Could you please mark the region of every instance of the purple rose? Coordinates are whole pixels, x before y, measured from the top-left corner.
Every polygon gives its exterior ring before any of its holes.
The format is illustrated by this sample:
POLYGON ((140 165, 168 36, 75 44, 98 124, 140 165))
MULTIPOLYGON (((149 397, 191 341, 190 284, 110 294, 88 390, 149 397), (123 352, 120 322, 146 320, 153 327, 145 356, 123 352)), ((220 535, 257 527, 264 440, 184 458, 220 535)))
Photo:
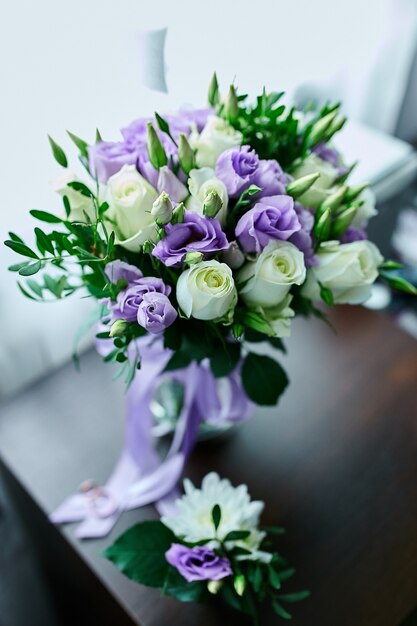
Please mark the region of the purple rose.
POLYGON ((240 147, 229 149, 223 152, 219 157, 216 164, 216 175, 226 186, 229 197, 233 198, 237 197, 252 184, 254 174, 255 174, 259 164, 259 158, 255 151, 251 149, 249 145, 245 145, 240 147))
POLYGON ((142 272, 135 266, 129 264, 123 261, 117 259, 105 265, 105 272, 108 279, 111 283, 116 284, 119 280, 123 280, 129 285, 139 279, 143 277, 142 272))
POLYGON ((138 154, 137 147, 124 142, 100 142, 88 147, 89 161, 89 166, 92 173, 95 174, 102 183, 106 183, 109 178, 120 170, 125 165, 137 164, 138 154))
POLYGON ((259 198, 265 196, 280 195, 285 193, 285 188, 290 179, 284 172, 276 160, 260 160, 255 151, 251 149, 249 145, 245 145, 227 150, 220 155, 216 164, 216 176, 223 181, 226 186, 229 197, 233 198, 237 197, 251 185, 256 185, 262 189, 255 197, 259 198))
POLYGON ((163 262, 166 266, 173 267, 180 267, 184 260, 187 252, 200 252, 204 254, 205 258, 209 255, 228 248, 229 244, 218 220, 208 218, 186 210, 183 223, 174 224, 167 224, 165 227, 166 236, 160 240, 153 250, 152 254, 163 262))
POLYGON ((343 244, 347 243, 351 243, 355 241, 366 240, 367 238, 365 230, 361 229, 362 228, 349 227, 341 237, 339 241, 343 244))
POLYGON ((148 292, 143 295, 142 301, 137 311, 137 321, 142 326, 151 334, 161 334, 169 326, 174 322, 177 316, 177 312, 166 295, 156 292, 148 292))
POLYGON ((284 172, 279 164, 276 160, 260 160, 259 165, 253 177, 252 184, 254 184, 261 188, 261 191, 255 196, 256 198, 266 196, 280 195, 285 194, 286 186, 292 178, 284 172))
POLYGON ((247 253, 260 253, 263 248, 268 244, 271 239, 280 240, 288 240, 295 233, 300 230, 301 226, 296 212, 294 208, 294 201, 290 196, 284 195, 276 195, 278 196, 265 197, 255 204, 255 206, 241 217, 237 224, 235 231, 236 236, 243 250, 247 253))
POLYGON ((215 110, 209 107, 204 109, 182 108, 176 116, 188 125, 189 131, 195 123, 198 133, 203 129, 207 122, 208 117, 215 114, 215 110))
POLYGON ((145 294, 156 292, 168 296, 171 290, 160 278, 152 277, 144 277, 135 281, 133 285, 127 289, 119 293, 117 297, 117 306, 122 318, 129 322, 137 321, 138 310, 143 300, 145 294))
POLYGON ((207 580, 219 580, 231 575, 232 571, 230 561, 226 558, 218 556, 210 549, 203 547, 198 547, 190 548, 180 544, 172 544, 170 548, 165 555, 167 561, 189 582, 207 580))
POLYGON ((294 208, 296 212, 301 226, 300 230, 293 234, 288 240, 296 246, 303 253, 306 267, 311 267, 316 264, 317 261, 314 252, 312 234, 314 223, 314 218, 313 214, 299 203, 295 201, 294 208))

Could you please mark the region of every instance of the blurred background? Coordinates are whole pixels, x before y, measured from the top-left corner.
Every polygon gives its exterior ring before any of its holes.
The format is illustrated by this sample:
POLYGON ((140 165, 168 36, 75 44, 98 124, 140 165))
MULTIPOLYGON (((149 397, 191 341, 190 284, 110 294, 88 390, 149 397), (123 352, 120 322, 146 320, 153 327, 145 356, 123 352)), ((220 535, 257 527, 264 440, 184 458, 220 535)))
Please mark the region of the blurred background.
MULTIPOLYGON (((12 229, 30 241, 34 223, 27 212, 33 208, 54 212, 61 202, 47 183, 59 174, 47 141, 47 132, 75 159, 66 129, 92 141, 97 126, 105 139, 117 140, 120 128, 137 117, 157 111, 163 113, 186 103, 204 107, 209 79, 215 69, 225 92, 233 79, 242 91, 254 96, 263 88, 286 91, 287 99, 302 104, 312 100, 320 102, 330 99, 343 101, 344 112, 351 120, 338 140, 348 162, 362 159, 353 178, 371 181, 379 201, 380 218, 369 230, 385 253, 395 254, 395 245, 403 247, 411 274, 417 265, 416 184, 417 161, 413 148, 417 141, 417 0, 352 0, 338 4, 331 0, 269 0, 197 3, 189 0, 149 2, 133 0, 72 0, 71 4, 50 0, 17 0, 3 4, 0 41, 1 127, 1 165, 0 240, 12 229), (394 242, 389 234, 396 228, 394 242)), ((16 290, 15 276, 5 270, 16 259, 10 251, 0 245, 0 402, 71 358, 75 333, 92 305, 88 299, 72 299, 43 307, 26 299, 16 290)), ((19 621, 19 604, 9 592, 24 573, 33 581, 29 550, 19 537, 0 553, 0 579, 6 569, 10 572, 7 585, 0 582, 0 625, 12 626, 30 622, 19 621), (25 556, 18 572, 14 566, 16 550, 25 556)), ((401 324, 417 335, 416 315, 400 304, 393 309, 401 324)), ((0 532, 9 533, 15 526, 0 487, 0 532)), ((42 598, 41 591, 32 587, 33 597, 42 598)), ((387 294, 381 294, 383 305, 388 303, 387 294)), ((43 624, 51 623, 45 613, 43 624)))

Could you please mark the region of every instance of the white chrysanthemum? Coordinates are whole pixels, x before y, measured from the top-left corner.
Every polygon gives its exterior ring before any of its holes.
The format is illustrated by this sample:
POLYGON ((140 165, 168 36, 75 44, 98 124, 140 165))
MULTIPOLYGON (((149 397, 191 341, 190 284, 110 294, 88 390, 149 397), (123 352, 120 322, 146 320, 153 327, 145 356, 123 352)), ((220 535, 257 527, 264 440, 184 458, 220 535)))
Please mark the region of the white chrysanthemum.
POLYGON ((190 543, 213 538, 209 543, 210 547, 217 547, 230 531, 245 530, 252 532, 248 539, 228 542, 226 547, 230 549, 236 544, 254 552, 250 555, 242 555, 242 557, 270 560, 270 555, 257 550, 266 533, 258 530, 260 515, 264 507, 264 503, 260 501, 251 501, 246 484, 234 488, 228 479, 221 479, 217 473, 211 472, 203 480, 201 489, 197 489, 187 478, 184 482, 185 495, 176 502, 177 515, 162 517, 161 521, 173 531, 176 536, 190 543), (216 532, 213 524, 212 515, 213 507, 218 504, 221 510, 221 519, 216 532))

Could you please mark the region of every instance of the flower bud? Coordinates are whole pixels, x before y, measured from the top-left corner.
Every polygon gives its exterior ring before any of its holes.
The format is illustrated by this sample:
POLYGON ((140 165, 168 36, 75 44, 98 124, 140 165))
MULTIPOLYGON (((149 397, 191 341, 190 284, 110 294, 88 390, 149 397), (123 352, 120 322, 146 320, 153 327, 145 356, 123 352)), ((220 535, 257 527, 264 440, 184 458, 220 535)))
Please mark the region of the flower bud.
POLYGON ((173 210, 172 204, 169 195, 163 191, 158 197, 152 206, 151 213, 154 216, 156 224, 159 226, 163 226, 170 222, 172 216, 173 210))
POLYGON ((331 223, 332 218, 331 209, 327 208, 323 213, 317 221, 314 227, 314 233, 318 241, 324 241, 328 239, 330 233, 331 223))
POLYGON ((163 227, 161 227, 157 229, 157 240, 158 242, 166 236, 166 235, 165 231, 163 227))
POLYGON ((322 140, 333 122, 336 118, 338 114, 338 109, 329 113, 317 121, 312 127, 310 133, 308 137, 308 143, 310 147, 315 146, 318 142, 322 140))
POLYGON ((320 218, 323 213, 329 208, 332 212, 339 207, 343 201, 345 197, 347 190, 347 186, 340 186, 337 191, 332 194, 325 199, 317 210, 316 215, 316 219, 320 218))
POLYGON ((236 91, 233 85, 231 85, 229 91, 228 95, 226 99, 224 109, 224 113, 226 118, 229 122, 233 122, 237 120, 239 115, 239 106, 236 91))
POLYGON ((187 253, 185 257, 184 262, 189 265, 193 265, 201 262, 204 258, 204 257, 203 253, 199 252, 192 251, 187 253))
POLYGON ((210 83, 208 91, 208 101, 211 106, 214 107, 218 104, 219 100, 219 87, 216 73, 214 72, 211 80, 210 83))
POLYGON ((312 173, 292 181, 287 185, 286 189, 286 193, 294 198, 298 197, 305 193, 317 180, 320 176, 320 173, 312 173))
POLYGON ((234 587, 236 592, 238 596, 243 596, 244 592, 246 588, 246 582, 245 577, 241 574, 238 575, 234 577, 234 587))
POLYGON ((227 265, 233 269, 237 269, 241 267, 245 260, 245 256, 236 241, 232 241, 229 246, 229 248, 222 253, 222 259, 227 265))
POLYGON ((180 166, 187 175, 190 171, 195 168, 195 157, 194 152, 189 143, 187 139, 183 133, 181 133, 179 139, 178 153, 180 166))
POLYGON ((335 220, 332 227, 332 237, 336 239, 340 238, 351 224, 360 206, 360 203, 355 203, 338 215, 335 220))
POLYGON ((159 169, 167 164, 167 158, 166 153, 158 136, 150 121, 147 126, 147 147, 148 151, 149 159, 152 165, 157 169, 159 169))
POLYGON ((338 132, 342 129, 348 119, 345 117, 340 117, 339 119, 335 119, 326 132, 323 138, 323 141, 327 142, 338 132))
POLYGON ((125 320, 121 319, 117 319, 112 325, 109 333, 110 337, 113 337, 122 336, 125 332, 128 327, 128 323, 125 320))
POLYGON ((345 200, 346 202, 350 202, 356 199, 369 185, 370 184, 365 182, 365 183, 349 189, 348 190, 346 194, 345 200))
POLYGON ((174 210, 172 215, 171 222, 173 224, 181 223, 184 221, 185 207, 184 203, 182 201, 174 210))
POLYGON ((219 591, 223 584, 223 580, 209 580, 207 584, 207 588, 210 594, 216 595, 219 591))
POLYGON ((214 190, 210 190, 204 200, 203 214, 210 218, 214 218, 217 214, 223 207, 223 202, 218 193, 214 190))

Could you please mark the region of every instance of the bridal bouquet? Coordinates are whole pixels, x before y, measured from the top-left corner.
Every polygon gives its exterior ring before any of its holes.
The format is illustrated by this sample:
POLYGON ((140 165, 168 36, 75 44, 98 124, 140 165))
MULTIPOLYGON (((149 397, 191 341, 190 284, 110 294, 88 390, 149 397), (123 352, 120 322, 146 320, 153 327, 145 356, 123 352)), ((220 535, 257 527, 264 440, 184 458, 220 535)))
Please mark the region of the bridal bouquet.
POLYGON ((105 360, 121 363, 120 373, 130 384, 141 365, 140 337, 160 338, 171 354, 164 371, 186 368, 191 362, 208 363, 211 374, 218 379, 237 371, 246 395, 257 404, 274 404, 288 383, 286 373, 276 359, 250 351, 249 343, 266 340, 276 349, 283 350, 282 339, 290 335, 292 320, 296 314, 325 316, 318 306, 323 300, 329 307, 340 303, 358 304, 366 301, 378 276, 397 288, 413 291, 411 286, 394 273, 398 265, 383 259, 376 246, 366 238, 366 223, 376 212, 372 195, 365 185, 350 187, 347 181, 352 168, 330 143, 345 122, 337 105, 327 105, 316 112, 301 112, 281 104, 283 93, 262 93, 252 105, 232 85, 226 99, 221 99, 215 75, 209 87, 209 108, 201 110, 188 109, 172 115, 137 120, 121 130, 122 140, 115 142, 104 141, 99 134, 91 145, 70 132, 87 178, 80 178, 70 169, 63 149, 50 137, 53 155, 64 171, 54 185, 64 204, 57 214, 32 209, 32 217, 51 226, 48 231, 35 227, 35 249, 12 232, 6 245, 26 259, 9 268, 28 280, 19 286, 25 296, 38 301, 66 297, 84 288, 100 302, 101 338, 113 346, 104 350, 105 360), (40 281, 31 277, 42 271, 40 281))

